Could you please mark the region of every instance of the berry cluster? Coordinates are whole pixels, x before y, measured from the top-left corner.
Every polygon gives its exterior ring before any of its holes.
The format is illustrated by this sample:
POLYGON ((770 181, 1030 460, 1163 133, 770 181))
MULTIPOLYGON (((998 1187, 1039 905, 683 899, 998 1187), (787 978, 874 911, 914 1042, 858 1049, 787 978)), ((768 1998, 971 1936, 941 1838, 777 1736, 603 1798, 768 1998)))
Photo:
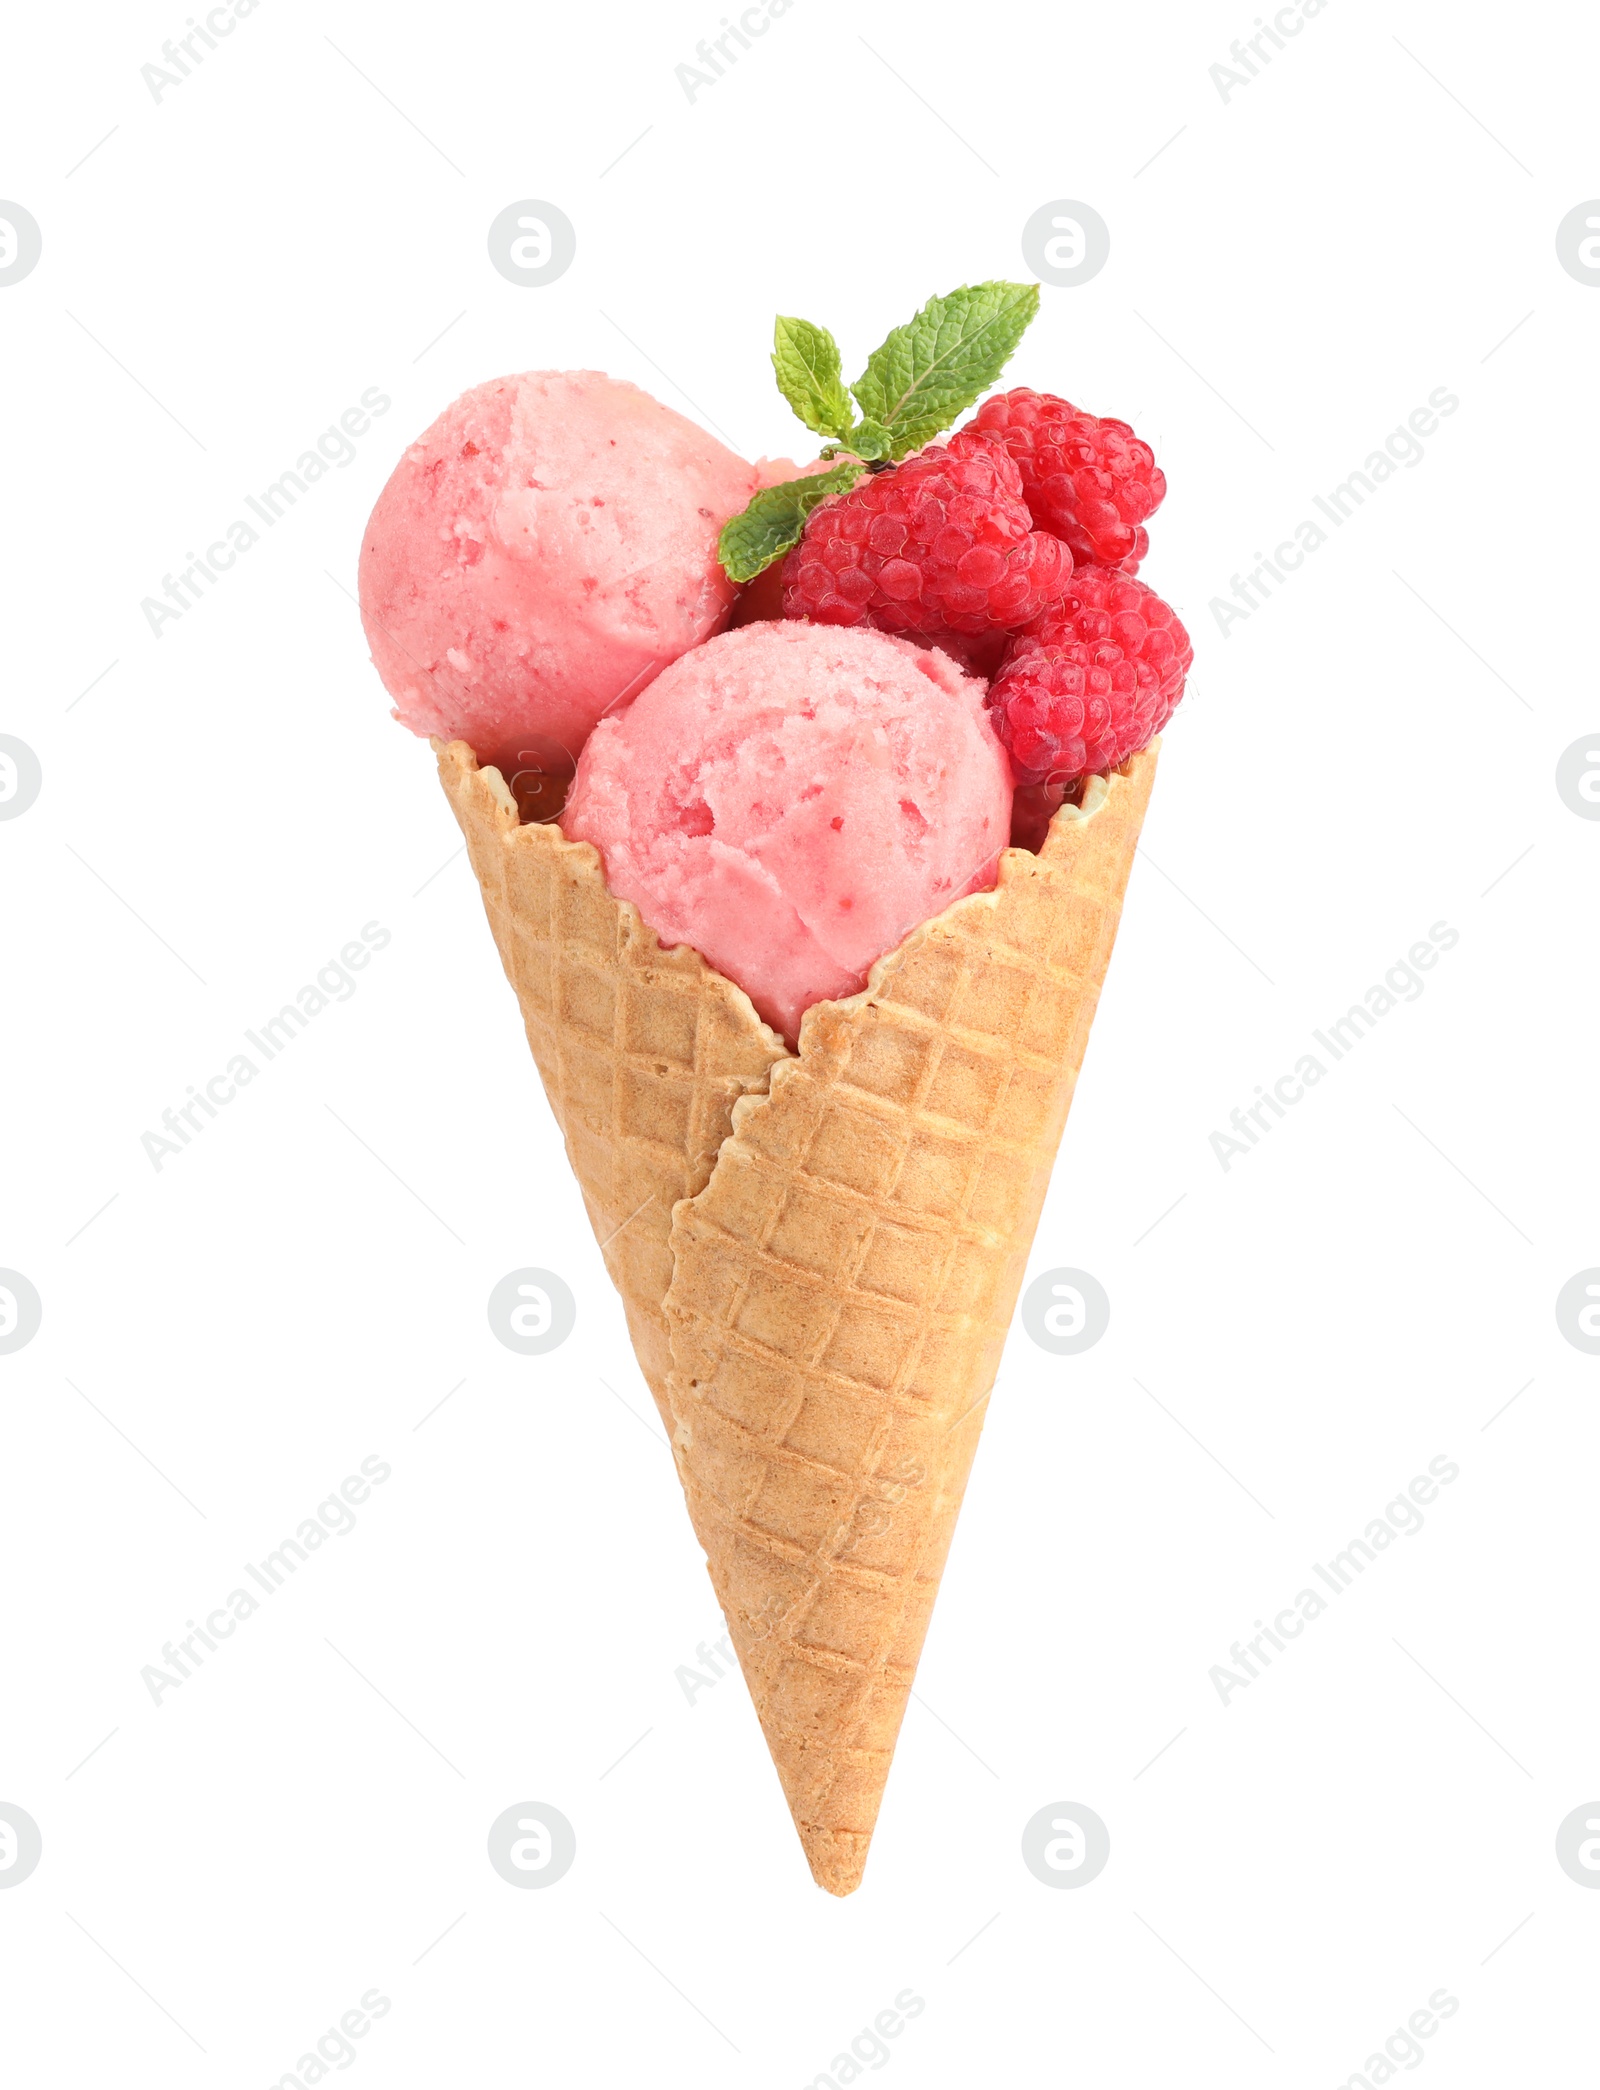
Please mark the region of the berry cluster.
POLYGON ((1149 547, 1144 524, 1165 496, 1166 483, 1150 449, 1124 421, 1093 417, 1056 396, 1021 388, 988 398, 965 428, 891 466, 875 466, 846 491, 819 502, 782 567, 782 614, 824 623, 872 625, 945 650, 990 683, 985 703, 1018 779, 1014 841, 1039 847, 1052 813, 1085 777, 1119 766, 1160 732, 1182 694, 1193 647, 1173 610, 1134 576, 1149 547))

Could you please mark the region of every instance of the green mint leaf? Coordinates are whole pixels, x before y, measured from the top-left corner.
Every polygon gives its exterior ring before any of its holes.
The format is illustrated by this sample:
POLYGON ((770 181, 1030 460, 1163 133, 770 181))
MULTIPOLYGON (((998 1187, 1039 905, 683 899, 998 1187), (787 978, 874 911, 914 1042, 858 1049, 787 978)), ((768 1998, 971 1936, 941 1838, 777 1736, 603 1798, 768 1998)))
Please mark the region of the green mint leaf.
POLYGON ((895 436, 890 430, 871 420, 864 420, 845 437, 845 448, 865 461, 873 461, 889 457, 894 451, 895 436))
POLYGON ((1038 307, 1039 287, 991 280, 930 299, 910 323, 895 329, 869 359, 865 372, 851 388, 866 418, 892 432, 891 457, 900 458, 938 434, 993 385, 1038 307))
POLYGON ((825 436, 841 438, 849 433, 854 416, 851 400, 842 379, 840 352, 831 333, 802 319, 780 315, 775 321, 773 363, 779 389, 806 427, 825 436))
POLYGON ((731 518, 722 528, 718 542, 718 556, 729 579, 739 583, 750 581, 799 541, 811 510, 828 496, 847 490, 860 476, 864 466, 852 459, 840 463, 828 472, 761 489, 743 512, 731 518))

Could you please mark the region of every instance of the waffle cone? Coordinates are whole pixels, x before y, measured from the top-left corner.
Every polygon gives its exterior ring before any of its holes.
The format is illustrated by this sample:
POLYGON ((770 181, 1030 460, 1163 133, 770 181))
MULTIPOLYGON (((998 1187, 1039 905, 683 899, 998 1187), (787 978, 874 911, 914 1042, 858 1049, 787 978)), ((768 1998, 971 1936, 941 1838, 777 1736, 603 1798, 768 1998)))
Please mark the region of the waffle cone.
POLYGON ((441 778, 464 833, 498 947, 644 1372, 662 1410, 697 1535, 814 1877, 836 1895, 859 1885, 891 1758, 1109 957, 1156 763, 1152 747, 1057 814, 1041 852, 1006 851, 994 891, 960 900, 877 963, 862 994, 807 1011, 796 1056, 756 1015, 746 996, 685 946, 665 951, 632 906, 607 892, 598 852, 548 826, 521 826, 505 783, 458 742, 438 749, 441 778))

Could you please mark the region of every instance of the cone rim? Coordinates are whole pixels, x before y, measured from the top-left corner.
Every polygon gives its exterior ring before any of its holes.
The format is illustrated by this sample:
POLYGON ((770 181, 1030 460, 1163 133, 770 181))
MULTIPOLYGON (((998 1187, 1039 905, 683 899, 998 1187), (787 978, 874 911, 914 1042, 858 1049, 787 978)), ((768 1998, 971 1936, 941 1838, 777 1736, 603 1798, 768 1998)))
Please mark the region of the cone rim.
POLYGON ((685 953, 748 1008, 754 1025, 781 1050, 769 1069, 766 1084, 740 1102, 754 1101, 768 1090, 774 1069, 806 1057, 806 1030, 814 1011, 854 1011, 876 994, 912 944, 965 907, 997 905, 1003 885, 1030 863, 1051 862, 1061 841, 1093 820, 1112 799, 1114 783, 1130 779, 1134 763, 1157 757, 1162 743, 1159 734, 1148 745, 1108 771, 1094 773, 1086 782, 1083 805, 1064 803, 1052 816, 1041 851, 1009 846, 999 852, 994 886, 963 895, 913 927, 900 942, 873 962, 863 986, 852 995, 818 1000, 804 1010, 795 1046, 760 1016, 746 990, 721 971, 690 942, 665 945, 634 903, 613 892, 608 883, 603 855, 593 843, 567 837, 558 820, 523 823, 500 767, 480 762, 467 740, 429 737, 442 777, 448 761, 461 775, 475 774, 484 780, 499 816, 501 837, 510 847, 524 830, 554 829, 558 854, 580 852, 579 859, 597 871, 607 895, 622 912, 626 928, 670 962, 685 953))

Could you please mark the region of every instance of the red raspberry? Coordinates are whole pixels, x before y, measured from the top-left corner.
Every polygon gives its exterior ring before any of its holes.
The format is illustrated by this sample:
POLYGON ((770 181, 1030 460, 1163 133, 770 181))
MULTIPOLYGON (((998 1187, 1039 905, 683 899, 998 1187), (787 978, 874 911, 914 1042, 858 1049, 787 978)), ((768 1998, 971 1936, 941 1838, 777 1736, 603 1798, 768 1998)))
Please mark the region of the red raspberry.
POLYGON ((1094 417, 1056 396, 1021 388, 987 399, 965 432, 982 431, 998 436, 1018 466, 1033 523, 1065 539, 1079 564, 1095 563, 1134 572, 1148 548, 1147 534, 1139 527, 1163 500, 1167 485, 1150 449, 1124 421, 1094 417))
MULTIPOLYGON (((928 631, 904 634, 912 644, 945 652, 970 674, 988 683, 997 673, 1013 634, 994 628, 980 634, 957 633, 942 625, 928 631)), ((782 602, 784 565, 781 561, 764 569, 754 580, 741 588, 729 621, 731 628, 752 622, 776 620, 783 616, 782 602)))
POLYGON ((1137 578, 1092 565, 1073 573, 1063 600, 1015 638, 985 701, 1021 784, 1067 786, 1083 776, 1110 770, 1144 747, 1165 724, 1181 696, 1193 653, 1188 634, 1170 607, 1137 578))
POLYGON ((997 440, 965 431, 943 445, 932 445, 892 468, 867 474, 847 492, 820 503, 784 566, 784 615, 833 625, 869 624, 890 632, 933 638, 942 630, 974 635, 1019 629, 1060 598, 1071 571, 1071 554, 1057 537, 1033 528, 1016 467, 997 440))

